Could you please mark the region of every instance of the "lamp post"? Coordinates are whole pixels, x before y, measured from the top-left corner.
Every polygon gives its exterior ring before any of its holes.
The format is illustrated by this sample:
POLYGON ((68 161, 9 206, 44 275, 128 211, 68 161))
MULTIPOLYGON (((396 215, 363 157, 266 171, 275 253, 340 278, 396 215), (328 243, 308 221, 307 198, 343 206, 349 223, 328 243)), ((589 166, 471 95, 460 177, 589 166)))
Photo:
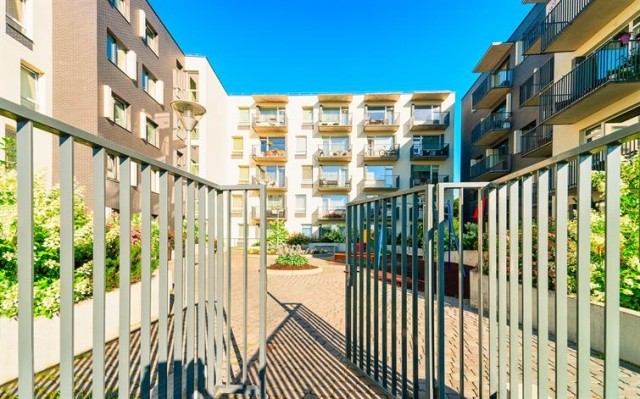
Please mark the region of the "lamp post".
POLYGON ((202 117, 206 112, 205 108, 197 102, 185 100, 176 100, 170 103, 173 110, 177 112, 180 122, 185 130, 186 132, 187 151, 186 155, 187 171, 191 173, 191 133, 195 128, 202 117))

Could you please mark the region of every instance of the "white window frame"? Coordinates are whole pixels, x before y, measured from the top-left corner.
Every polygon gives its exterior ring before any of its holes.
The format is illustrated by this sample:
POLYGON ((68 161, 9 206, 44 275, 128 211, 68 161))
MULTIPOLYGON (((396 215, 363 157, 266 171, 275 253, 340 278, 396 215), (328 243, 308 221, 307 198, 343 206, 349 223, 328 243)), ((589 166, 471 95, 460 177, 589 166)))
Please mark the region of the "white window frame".
POLYGON ((313 125, 314 121, 314 111, 313 107, 303 107, 302 119, 303 117, 302 124, 305 125, 313 125), (306 119, 307 114, 308 116, 309 114, 310 118, 311 119, 306 119))
POLYGON ((232 155, 242 155, 244 152, 244 137, 242 136, 232 136, 232 155), (239 141, 240 145, 240 149, 236 149, 235 146, 239 141))
POLYGON ((20 86, 21 104, 26 106, 32 109, 37 111, 41 108, 40 99, 41 74, 28 66, 21 64, 20 77, 20 86), (34 82, 35 94, 35 98, 26 97, 23 92, 23 80, 22 75, 25 71, 29 76, 33 78, 34 82))
POLYGON ((301 224, 301 233, 306 236, 311 237, 313 236, 313 225, 311 224, 301 224), (305 232, 308 231, 308 233, 305 232))
POLYGON ((130 105, 116 95, 112 94, 112 97, 113 119, 112 119, 115 124, 127 130, 130 130, 130 119, 129 117, 130 105), (120 103, 124 106, 123 111, 123 116, 124 120, 122 124, 118 122, 117 113, 117 104, 120 103))
POLYGON ((128 49, 117 37, 110 32, 107 33, 106 50, 107 59, 127 75, 131 79, 135 81, 137 77, 137 60, 136 53, 133 51, 128 49))
POLYGON ((248 184, 250 181, 250 167, 245 165, 239 165, 238 168, 238 183, 243 184, 248 184), (246 178, 245 180, 242 176, 242 172, 240 171, 246 170, 246 178))
POLYGON ((151 119, 146 116, 146 114, 142 113, 141 122, 141 138, 150 144, 156 147, 159 147, 159 129, 158 124, 151 119), (149 126, 153 127, 154 135, 151 137, 149 130, 149 126), (144 118, 144 124, 143 121, 144 118))
POLYGON ((106 168, 106 175, 107 179, 115 181, 119 181, 120 174, 119 159, 118 155, 107 153, 106 168))
POLYGON ((5 13, 6 17, 7 24, 17 30, 22 34, 26 36, 30 36, 31 30, 31 5, 29 0, 8 0, 6 4, 6 10, 9 10, 9 1, 15 1, 19 8, 18 13, 21 11, 22 13, 22 21, 19 15, 11 15, 8 11, 5 13))
POLYGON ((295 139, 295 155, 307 156, 307 150, 308 144, 307 146, 308 139, 307 141, 307 136, 296 136, 295 139))
POLYGON ((244 205, 243 202, 243 195, 241 194, 232 194, 231 199, 231 212, 234 213, 238 214, 243 212, 244 205))
POLYGON ((150 189, 152 193, 156 193, 157 194, 159 193, 160 183, 160 172, 157 170, 152 168, 151 171, 151 185, 150 189))
POLYGON ((164 105, 164 83, 160 80, 155 77, 146 67, 143 67, 141 77, 141 88, 148 94, 157 102, 164 105))
POLYGON ((251 112, 250 107, 239 107, 238 112, 238 121, 239 125, 249 125, 251 122, 251 112), (242 117, 246 111, 246 120, 242 117))
POLYGON ((301 184, 312 184, 313 180, 313 165, 302 165, 302 171, 301 180, 301 184), (311 175, 309 179, 305 179, 304 176, 304 170, 307 168, 309 168, 310 172, 311 175))
POLYGON ((130 20, 130 7, 129 0, 110 0, 111 5, 128 21, 130 20))
POLYGON ((305 194, 296 194, 295 197, 295 213, 298 214, 306 215, 307 211, 307 195, 305 194), (301 207, 299 203, 300 199, 302 201, 302 205, 301 207))

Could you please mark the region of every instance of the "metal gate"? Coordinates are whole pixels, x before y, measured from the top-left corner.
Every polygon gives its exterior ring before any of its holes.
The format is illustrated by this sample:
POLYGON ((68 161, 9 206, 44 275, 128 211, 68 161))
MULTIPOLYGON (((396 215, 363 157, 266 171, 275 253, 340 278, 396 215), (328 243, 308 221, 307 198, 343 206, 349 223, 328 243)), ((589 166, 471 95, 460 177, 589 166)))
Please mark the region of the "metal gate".
MULTIPOLYGON (((259 200, 260 209, 266 209, 265 187, 260 185, 221 186, 1 98, 0 115, 15 121, 17 128, 17 270, 19 286, 18 300, 16 392, 20 398, 29 398, 39 394, 56 394, 41 387, 37 373, 42 354, 34 349, 34 288, 34 176, 34 134, 51 141, 60 161, 54 167, 60 177, 60 240, 59 387, 54 389, 63 397, 121 397, 193 397, 211 397, 223 393, 251 394, 266 398, 266 243, 262 240, 259 264, 248 262, 248 202, 251 195, 259 200), (82 155, 87 156, 92 182, 91 186, 93 219, 92 310, 89 320, 79 319, 74 300, 74 227, 75 207, 74 163, 82 155), (108 218, 104 217, 108 194, 117 200, 119 230, 115 242, 117 259, 107 258, 114 249, 106 247, 108 218), (74 333, 79 324, 82 331, 92 330, 90 362, 78 363, 74 333), (231 246, 232 194, 242 198, 241 210, 233 208, 235 220, 244 226, 240 252, 231 246), (115 296, 106 289, 107 262, 118 263, 118 290, 115 296), (132 194, 131 172, 139 167, 142 178, 136 195, 132 194), (134 284, 131 273, 134 262, 140 262, 140 283, 134 284), (116 319, 119 326, 115 338, 106 336, 110 321, 116 319), (257 296, 258 309, 248 310, 249 295, 257 296), (248 346, 258 349, 250 360, 248 346), (113 167, 117 167, 117 182, 113 178, 113 167), (117 300, 114 307, 106 297, 117 300), (140 315, 137 322, 132 318, 136 312, 140 315)), ((266 236, 266 215, 261 211, 260 224, 261 238, 266 236)), ((14 366, 3 361, 0 368, 14 366)))

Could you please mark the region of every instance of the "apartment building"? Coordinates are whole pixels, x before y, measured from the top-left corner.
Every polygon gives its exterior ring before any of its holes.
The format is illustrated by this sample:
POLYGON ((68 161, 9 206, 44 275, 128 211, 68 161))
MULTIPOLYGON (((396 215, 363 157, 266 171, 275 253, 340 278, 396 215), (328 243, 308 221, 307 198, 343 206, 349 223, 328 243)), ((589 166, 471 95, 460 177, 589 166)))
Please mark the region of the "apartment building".
MULTIPOLYGON (((453 177, 454 92, 438 92, 349 94, 224 96, 222 86, 202 78, 216 76, 203 58, 187 57, 188 72, 198 76, 199 100, 208 110, 225 110, 225 114, 207 114, 200 123, 198 144, 201 155, 200 170, 204 177, 226 184, 265 184, 267 195, 266 220, 283 220, 289 232, 297 232, 316 237, 346 222, 346 202, 359 198, 374 196, 424 184, 448 181, 453 177)), ((249 240, 257 241, 261 214, 257 196, 246 199, 250 217, 248 221, 249 240)), ((239 194, 231 197, 231 213, 241 215, 245 199, 239 194)), ((245 222, 239 217, 233 220, 232 237, 241 238, 245 222)))
MULTIPOLYGON (((538 2, 506 42, 492 44, 474 70, 482 73, 462 100, 462 126, 461 177, 463 181, 490 181, 543 159, 566 151, 621 128, 638 122, 640 113, 640 1, 572 0, 538 2)), ((575 185, 577 170, 574 165, 570 165, 570 184, 575 185)), ((594 170, 604 166, 599 157, 594 156, 594 170)), ((631 142, 627 147, 627 154, 634 153, 638 145, 631 142)))
MULTIPOLYGON (((32 0, 0 0, 0 22, 4 31, 0 36, 0 53, 1 57, 0 68, 0 97, 21 104, 46 115, 51 115, 53 110, 52 91, 52 3, 32 0)), ((44 175, 46 185, 51 183, 52 147, 51 135, 35 130, 34 141, 39 144, 34 148, 34 170, 44 175)), ((0 137, 16 138, 16 125, 14 121, 0 116, 0 137)), ((4 161, 11 153, 5 154, 0 148, 0 156, 4 161)))
MULTIPOLYGON (((53 5, 53 101, 56 105, 53 116, 70 124, 167 163, 186 168, 187 152, 191 160, 198 160, 197 147, 193 152, 187 151, 187 142, 184 132, 179 129, 178 120, 170 105, 171 100, 188 98, 193 91, 189 90, 190 79, 185 69, 185 57, 180 48, 154 11, 147 0, 96 0, 76 2, 54 0, 53 5)), ((85 196, 91 199, 90 151, 78 145, 76 161, 76 177, 80 185, 86 187, 85 196)), ((120 171, 118 158, 108 156, 107 206, 117 208, 120 171)), ((140 166, 134 163, 131 174, 134 210, 139 198, 138 189, 140 166)), ((152 206, 156 210, 157 198, 152 194, 152 206)))

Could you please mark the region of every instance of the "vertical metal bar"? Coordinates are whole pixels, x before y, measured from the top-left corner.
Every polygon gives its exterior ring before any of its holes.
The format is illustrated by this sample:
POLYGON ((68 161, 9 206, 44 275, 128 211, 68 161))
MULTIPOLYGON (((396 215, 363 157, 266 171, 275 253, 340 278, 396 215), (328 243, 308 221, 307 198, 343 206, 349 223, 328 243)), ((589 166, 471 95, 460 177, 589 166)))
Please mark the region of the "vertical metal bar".
POLYGON ((418 283, 419 279, 418 266, 418 248, 420 243, 418 239, 419 209, 418 193, 417 192, 412 195, 412 226, 411 230, 412 236, 412 257, 411 261, 412 267, 411 275, 412 301, 412 365, 413 377, 412 381, 413 389, 413 397, 417 399, 419 396, 419 364, 418 343, 419 339, 418 332, 419 319, 418 310, 418 283))
MULTIPOLYGON (((216 304, 215 303, 216 329, 216 384, 219 386, 223 384, 223 380, 222 376, 224 341, 223 335, 224 319, 224 312, 225 312, 223 300, 224 276, 224 241, 225 237, 224 230, 224 192, 220 190, 217 194, 217 246, 218 250, 217 255, 215 278, 216 304)), ((261 236, 263 242, 265 236, 261 236)), ((261 208, 261 219, 263 212, 261 208)), ((263 251, 261 246, 261 253, 263 251)))
POLYGON ((372 304, 371 297, 371 281, 372 277, 371 273, 372 269, 371 260, 371 246, 373 242, 371 238, 371 228, 372 216, 371 203, 367 202, 366 205, 366 223, 365 227, 366 235, 366 249, 365 253, 366 259, 366 279, 365 283, 366 297, 366 349, 365 347, 366 355, 366 372, 370 377, 372 372, 371 363, 372 356, 371 349, 371 332, 372 328, 371 317, 371 308, 372 304))
POLYGON ((151 166, 146 164, 142 164, 141 201, 141 208, 142 212, 141 219, 142 224, 141 237, 141 299, 140 360, 140 371, 141 397, 146 398, 150 398, 151 378, 151 272, 151 166))
MULTIPOLYGON (((260 374, 259 372, 260 384, 260 399, 266 399, 267 370, 266 355, 266 313, 267 291, 267 276, 266 237, 266 217, 265 212, 261 212, 261 238, 260 275, 260 309, 259 322, 260 326, 259 331, 259 343, 260 349, 259 360, 260 374)), ((266 210, 266 187, 262 186, 260 189, 260 205, 261 210, 266 210)))
POLYGON ((34 263, 33 255, 33 123, 29 121, 19 120, 16 146, 17 156, 17 211, 18 221, 17 225, 18 239, 17 249, 18 253, 18 341, 19 361, 18 398, 32 398, 34 393, 34 343, 33 310, 33 288, 34 274, 33 267, 34 263))
POLYGON ((522 200, 522 274, 522 338, 523 342, 522 347, 522 361, 523 397, 530 398, 532 397, 532 339, 532 259, 533 255, 532 250, 533 245, 532 232, 533 215, 532 192, 533 176, 529 175, 523 177, 522 200))
POLYGON ((359 304, 359 365, 360 369, 364 369, 364 302, 365 298, 364 293, 365 269, 364 254, 365 241, 364 230, 365 221, 364 204, 358 205, 359 213, 358 225, 360 245, 359 250, 359 281, 360 289, 359 287, 360 297, 358 302, 359 304))
POLYGON ((433 295, 434 279, 433 273, 434 255, 434 189, 434 185, 428 185, 425 194, 424 214, 423 219, 425 224, 424 229, 424 242, 423 246, 424 250, 425 268, 425 281, 424 285, 425 295, 425 347, 426 351, 425 358, 425 363, 426 367, 425 378, 426 398, 433 399, 434 395, 434 347, 433 343, 434 335, 434 299, 433 295))
POLYGON ((392 217, 391 224, 391 269, 392 274, 390 287, 391 291, 391 371, 392 386, 391 386, 393 395, 397 395, 397 221, 397 198, 395 195, 391 200, 391 213, 392 217))
POLYGON ((557 398, 566 398, 568 389, 567 384, 567 368, 562 366, 567 364, 567 341, 568 337, 567 324, 567 229, 568 207, 568 171, 569 167, 567 163, 557 163, 556 180, 556 298, 556 360, 555 364, 561 366, 556 366, 556 392, 557 398))
POLYGON ((507 351, 506 347, 507 339, 506 333, 507 323, 507 295, 506 291, 507 283, 507 250, 506 246, 507 228, 507 185, 501 185, 498 190, 498 246, 498 314, 499 318, 498 323, 498 366, 499 370, 498 387, 499 397, 506 397, 507 393, 507 369, 506 365, 507 357, 507 351))
POLYGON ((119 365, 119 388, 118 395, 120 399, 125 399, 129 398, 130 392, 129 382, 130 360, 130 283, 131 261, 131 198, 130 194, 131 176, 131 158, 122 156, 120 158, 120 184, 119 188, 120 216, 120 250, 119 289, 120 293, 119 326, 119 355, 118 359, 119 365))
POLYGON ((174 191, 174 221, 175 243, 174 274, 174 298, 175 302, 174 311, 174 339, 173 362, 173 391, 174 397, 181 397, 182 393, 184 361, 183 360, 183 327, 184 305, 184 273, 183 269, 184 265, 184 230, 183 226, 184 212, 184 179, 180 176, 175 176, 173 185, 174 191))
POLYGON ((187 182, 187 233, 186 256, 186 277, 187 283, 186 288, 187 300, 186 323, 186 356, 185 360, 187 368, 186 377, 186 394, 189 399, 194 395, 194 388, 195 366, 194 362, 195 328, 195 224, 196 182, 189 180, 187 182))
MULTIPOLYGON (((461 187, 458 191, 458 247, 458 314, 458 341, 459 379, 459 394, 464 398, 464 374, 465 370, 464 363, 464 310, 463 306, 464 290, 464 276, 463 241, 462 237, 463 227, 463 214, 462 210, 464 203, 464 192, 461 187)), ((453 208, 450 212, 454 213, 453 208)))
POLYGON ((591 309, 590 292, 590 269, 591 265, 590 234, 592 186, 591 172, 592 166, 592 154, 580 155, 578 167, 578 194, 577 198, 578 213, 577 250, 577 318, 578 324, 577 329, 577 397, 586 397, 590 396, 590 316, 591 309))
POLYGON ((169 191, 168 185, 169 179, 169 173, 164 170, 160 171, 159 194, 159 213, 158 217, 159 231, 159 307, 158 334, 158 397, 167 397, 168 381, 168 315, 169 305, 168 269, 169 239, 168 232, 169 226, 168 219, 169 203, 168 199, 169 191))
POLYGON ((207 201, 207 187, 202 184, 199 188, 199 201, 198 220, 199 224, 198 233, 198 242, 199 246, 198 259, 198 304, 197 349, 198 365, 197 369, 198 393, 204 393, 205 389, 205 366, 206 362, 205 353, 205 347, 206 335, 205 331, 206 303, 206 260, 207 251, 206 240, 207 218, 206 199, 207 201))
POLYGON ((438 297, 437 337, 438 341, 437 346, 437 353, 438 391, 437 398, 445 398, 445 350, 444 331, 445 327, 444 312, 444 291, 445 287, 444 268, 445 214, 444 203, 445 199, 444 196, 445 190, 443 186, 439 185, 437 187, 438 233, 437 239, 438 243, 438 251, 437 284, 436 289, 438 297))
POLYGON ((208 347, 207 356, 207 388, 210 393, 213 393, 215 385, 215 374, 214 370, 216 357, 215 356, 215 340, 214 336, 215 314, 215 278, 216 246, 217 242, 216 229, 216 211, 215 207, 216 203, 215 199, 216 193, 213 189, 209 189, 208 194, 208 217, 209 221, 208 226, 209 243, 207 265, 208 270, 207 283, 207 307, 208 311, 207 336, 208 347))
POLYGON ((231 266, 232 260, 231 241, 232 237, 231 230, 231 207, 232 193, 230 190, 227 194, 227 207, 226 211, 227 235, 226 247, 227 253, 227 274, 226 279, 227 284, 226 319, 227 322, 226 327, 226 358, 227 374, 226 385, 230 386, 232 382, 231 357, 231 348, 232 344, 231 339, 231 319, 232 315, 231 310, 232 302, 231 298, 232 286, 231 266))
POLYGON ((620 282, 620 240, 619 236, 620 228, 620 196, 621 148, 617 143, 607 147, 606 158, 606 169, 605 228, 605 311, 605 346, 604 397, 616 397, 619 377, 619 331, 620 327, 619 304, 620 282))
POLYGON ((509 371, 510 393, 516 396, 520 395, 519 388, 519 366, 518 362, 519 342, 518 338, 519 330, 519 223, 519 208, 520 204, 519 193, 519 180, 515 180, 509 183, 509 209, 508 213, 509 217, 509 281, 510 285, 509 290, 509 350, 510 354, 509 359, 509 371))
POLYGON ((549 211, 548 199, 549 185, 549 171, 547 169, 538 172, 537 189, 538 193, 537 204, 537 278, 537 355, 538 363, 537 367, 538 373, 537 383, 538 399, 547 399, 548 383, 547 373, 548 367, 548 299, 547 295, 548 291, 548 233, 549 211))
POLYGON ((248 356, 247 352, 248 342, 248 293, 248 211, 247 213, 248 205, 248 191, 244 189, 243 194, 243 274, 243 341, 244 347, 243 347, 242 370, 242 384, 247 385, 247 372, 248 356))
POLYGON ((484 344, 484 288, 483 284, 484 268, 484 238, 483 234, 484 230, 484 201, 482 196, 483 192, 482 189, 477 190, 478 212, 478 222, 477 226, 478 242, 478 270, 478 332, 478 363, 479 367, 478 374, 478 395, 480 399, 484 399, 484 344))
POLYGON ((92 178, 93 186, 93 301, 93 328, 92 361, 92 376, 93 382, 92 397, 98 399, 104 398, 105 394, 104 384, 105 380, 105 256, 106 250, 105 237, 106 227, 105 216, 106 198, 105 194, 106 188, 106 152, 104 148, 93 148, 93 174, 92 178))
POLYGON ((488 252, 489 256, 488 291, 489 323, 489 342, 488 346, 489 360, 489 396, 492 397, 497 391, 496 383, 498 380, 498 366, 499 362, 490 354, 495 354, 498 350, 497 331, 497 269, 497 188, 491 188, 488 192, 487 200, 488 204, 488 252))
POLYGON ((374 241, 374 261, 373 292, 373 334, 374 332, 373 341, 374 346, 373 353, 374 373, 373 377, 375 381, 379 381, 379 334, 379 283, 380 274, 379 271, 379 251, 381 250, 379 242, 379 224, 380 220, 379 216, 380 206, 379 201, 374 201, 374 226, 372 234, 374 241))
POLYGON ((406 398, 408 395, 408 382, 407 377, 408 370, 407 347, 407 281, 408 275, 407 262, 407 247, 408 243, 407 236, 407 223, 408 219, 407 206, 407 195, 402 195, 401 200, 401 246, 402 250, 401 261, 401 353, 401 372, 402 384, 401 388, 402 396, 406 398))
POLYGON ((60 161, 60 396, 65 397, 74 397, 74 367, 73 363, 74 353, 74 273, 75 269, 74 244, 74 138, 63 134, 59 139, 60 161))
POLYGON ((350 258, 352 251, 351 247, 352 243, 351 237, 352 233, 351 228, 352 211, 352 206, 347 206, 346 217, 346 237, 347 241, 345 259, 345 272, 347 273, 347 277, 345 281, 345 299, 346 303, 345 310, 345 330, 346 358, 353 362, 352 353, 352 335, 351 337, 352 329, 352 311, 351 307, 352 303, 351 296, 352 291, 351 284, 351 280, 353 271, 351 269, 352 262, 350 258))
POLYGON ((383 198, 381 206, 382 218, 381 238, 382 248, 382 261, 380 267, 382 278, 382 303, 381 310, 382 314, 381 318, 382 324, 381 330, 382 334, 382 346, 381 350, 382 368, 382 373, 381 378, 382 382, 382 386, 386 388, 388 384, 387 368, 388 366, 387 358, 388 352, 388 346, 387 341, 388 337, 387 330, 388 326, 387 319, 387 296, 388 274, 388 255, 387 242, 388 238, 387 225, 387 212, 389 201, 383 198))

